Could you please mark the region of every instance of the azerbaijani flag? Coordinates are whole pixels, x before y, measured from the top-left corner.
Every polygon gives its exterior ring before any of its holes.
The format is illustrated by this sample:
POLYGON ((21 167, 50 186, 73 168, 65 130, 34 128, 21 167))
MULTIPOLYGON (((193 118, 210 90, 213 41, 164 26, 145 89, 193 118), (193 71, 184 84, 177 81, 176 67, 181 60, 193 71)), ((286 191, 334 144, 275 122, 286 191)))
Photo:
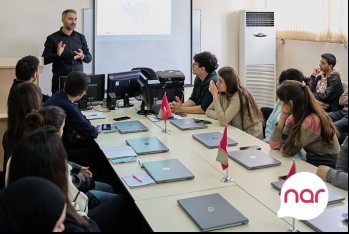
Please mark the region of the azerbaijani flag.
POLYGON ((227 143, 227 126, 225 126, 224 132, 222 137, 218 151, 218 155, 217 156, 216 161, 220 162, 222 165, 223 170, 227 169, 229 167, 228 160, 227 143))
MULTIPOLYGON (((293 159, 293 163, 289 172, 285 180, 286 183, 286 180, 292 176, 292 175, 296 174, 296 168, 295 159, 293 159)), ((279 197, 281 193, 281 191, 282 187, 279 192, 279 197)))
POLYGON ((166 94, 166 92, 165 92, 162 100, 162 104, 161 104, 159 112, 157 117, 160 119, 163 119, 166 123, 166 121, 171 114, 172 113, 170 108, 166 94))

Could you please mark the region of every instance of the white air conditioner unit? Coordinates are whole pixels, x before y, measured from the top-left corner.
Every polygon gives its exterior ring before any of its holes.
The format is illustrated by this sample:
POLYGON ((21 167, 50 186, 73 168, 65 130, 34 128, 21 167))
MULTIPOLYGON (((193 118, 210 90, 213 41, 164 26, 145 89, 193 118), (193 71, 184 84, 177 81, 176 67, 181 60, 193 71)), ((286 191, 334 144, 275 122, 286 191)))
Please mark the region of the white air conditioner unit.
POLYGON ((247 87, 254 97, 259 107, 273 107, 276 100, 276 46, 276 32, 274 24, 274 12, 252 11, 240 10, 239 47, 239 75, 243 84, 247 87))

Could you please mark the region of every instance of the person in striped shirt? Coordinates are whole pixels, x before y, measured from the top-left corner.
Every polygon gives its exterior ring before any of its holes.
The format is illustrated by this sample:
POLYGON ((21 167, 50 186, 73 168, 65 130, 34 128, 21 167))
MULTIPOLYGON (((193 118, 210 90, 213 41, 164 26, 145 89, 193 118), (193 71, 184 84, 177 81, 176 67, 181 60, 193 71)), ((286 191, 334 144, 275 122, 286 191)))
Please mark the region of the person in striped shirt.
POLYGON ((317 103, 309 87, 303 82, 293 81, 289 80, 284 82, 277 90, 277 96, 280 101, 281 108, 282 108, 280 117, 269 140, 269 144, 272 149, 280 149, 282 156, 293 156, 298 153, 302 148, 307 152, 306 161, 315 166, 325 165, 335 169, 336 163, 336 159, 340 149, 338 138, 339 133, 328 115, 317 103))

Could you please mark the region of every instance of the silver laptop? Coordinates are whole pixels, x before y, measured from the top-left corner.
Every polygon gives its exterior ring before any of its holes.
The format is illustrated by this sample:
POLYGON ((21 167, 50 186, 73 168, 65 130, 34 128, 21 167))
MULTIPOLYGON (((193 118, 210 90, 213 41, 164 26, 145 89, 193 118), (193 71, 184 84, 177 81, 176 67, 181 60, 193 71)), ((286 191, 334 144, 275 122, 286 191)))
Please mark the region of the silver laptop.
POLYGON ((184 119, 180 119, 170 120, 171 124, 172 124, 178 128, 183 131, 187 130, 202 129, 209 127, 205 124, 201 122, 195 122, 193 118, 182 118, 184 119))
MULTIPOLYGON (((219 132, 209 132, 211 133, 194 134, 192 135, 194 139, 195 139, 208 148, 212 149, 213 148, 218 148, 220 144, 223 134, 219 132)), ((230 138, 228 138, 228 147, 237 145, 238 143, 230 138)))
POLYGON ((281 165, 281 162, 260 151, 261 150, 252 149, 248 149, 250 150, 244 150, 234 151, 228 152, 228 156, 233 160, 248 169, 251 170, 270 167, 277 166, 281 165))
MULTIPOLYGON (((335 193, 330 190, 328 190, 328 205, 333 204, 341 202, 345 200, 345 198, 335 193)), ((285 181, 284 180, 280 180, 271 183, 272 186, 279 191, 282 187, 285 181)))
POLYGON ((240 225, 247 224, 249 220, 233 206, 220 195, 219 193, 190 198, 177 200, 179 204, 188 214, 196 223, 201 229, 203 231, 210 231, 240 225))
POLYGON ((313 229, 318 232, 348 232, 348 220, 343 217, 342 214, 348 212, 338 207, 334 207, 336 208, 329 208, 325 209, 323 213, 317 217, 311 220, 302 220, 302 221, 313 229))
POLYGON ((167 152, 170 150, 157 138, 155 137, 147 137, 149 138, 144 138, 130 139, 126 140, 126 143, 133 148, 133 149, 137 154, 138 155, 151 154, 167 152))
POLYGON ((144 161, 143 166, 148 173, 153 179, 156 183, 162 183, 180 181, 185 180, 189 180, 194 178, 194 176, 179 160, 175 159, 168 159, 170 160, 165 160, 149 162, 145 162, 144 161))
POLYGON ((136 120, 132 121, 118 122, 114 122, 114 126, 118 129, 120 133, 124 134, 125 133, 145 132, 148 131, 148 128, 141 123, 140 121, 136 120))

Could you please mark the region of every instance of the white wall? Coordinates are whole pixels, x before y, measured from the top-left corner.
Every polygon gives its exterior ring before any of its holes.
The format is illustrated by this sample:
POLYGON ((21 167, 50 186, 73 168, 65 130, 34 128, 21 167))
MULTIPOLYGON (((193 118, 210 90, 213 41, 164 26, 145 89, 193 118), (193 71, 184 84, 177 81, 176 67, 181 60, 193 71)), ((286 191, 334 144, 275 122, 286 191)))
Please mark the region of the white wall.
MULTIPOLYGON (((16 58, 20 58, 30 54, 36 56, 40 57, 42 54, 46 37, 52 33, 59 30, 62 24, 61 21, 61 15, 64 10, 69 9, 76 9, 78 16, 77 31, 82 32, 83 26, 83 8, 93 8, 93 0, 8 0, 0 0, 0 57, 16 58)), ((40 77, 40 85, 43 93, 51 95, 51 80, 52 76, 51 69, 51 65, 46 65, 40 77)))
MULTIPOLYGON (((76 10, 78 14, 78 22, 76 30, 82 33, 83 23, 83 8, 93 8, 93 0, 4 0, 0 0, 0 57, 22 57, 31 54, 37 56, 41 56, 46 38, 50 34, 58 30, 61 25, 61 14, 65 9, 72 8, 76 10)), ((238 14, 239 10, 265 10, 265 0, 193 0, 193 9, 201 9, 201 49, 210 51, 217 56, 220 66, 231 66, 238 70, 238 14)), ((348 81, 348 51, 341 45, 337 44, 293 41, 287 40, 285 44, 280 46, 278 54, 277 67, 278 74, 284 69, 292 67, 300 69, 306 74, 310 74, 313 68, 317 66, 321 54, 327 52, 333 53, 337 58, 337 64, 336 68, 341 74, 343 80, 348 81)), ((43 93, 50 94, 51 78, 51 65, 46 65, 43 73, 40 78, 40 83, 43 93)))
MULTIPOLYGON (((215 0, 214 3, 210 0, 193 0, 193 9, 201 9, 201 51, 207 50, 214 53, 217 57, 220 67, 225 66, 231 66, 238 71, 238 52, 239 28, 238 19, 239 10, 265 10, 265 0, 215 0)), ((343 45, 330 43, 311 42, 286 40, 285 44, 279 47, 277 61, 277 77, 282 70, 289 68, 297 68, 303 71, 306 75, 310 75, 313 69, 317 67, 322 53, 331 53, 335 55, 337 59, 337 64, 335 68, 340 72, 343 80, 348 83, 348 51, 343 45)), ((281 42, 277 39, 277 43, 281 42)))

